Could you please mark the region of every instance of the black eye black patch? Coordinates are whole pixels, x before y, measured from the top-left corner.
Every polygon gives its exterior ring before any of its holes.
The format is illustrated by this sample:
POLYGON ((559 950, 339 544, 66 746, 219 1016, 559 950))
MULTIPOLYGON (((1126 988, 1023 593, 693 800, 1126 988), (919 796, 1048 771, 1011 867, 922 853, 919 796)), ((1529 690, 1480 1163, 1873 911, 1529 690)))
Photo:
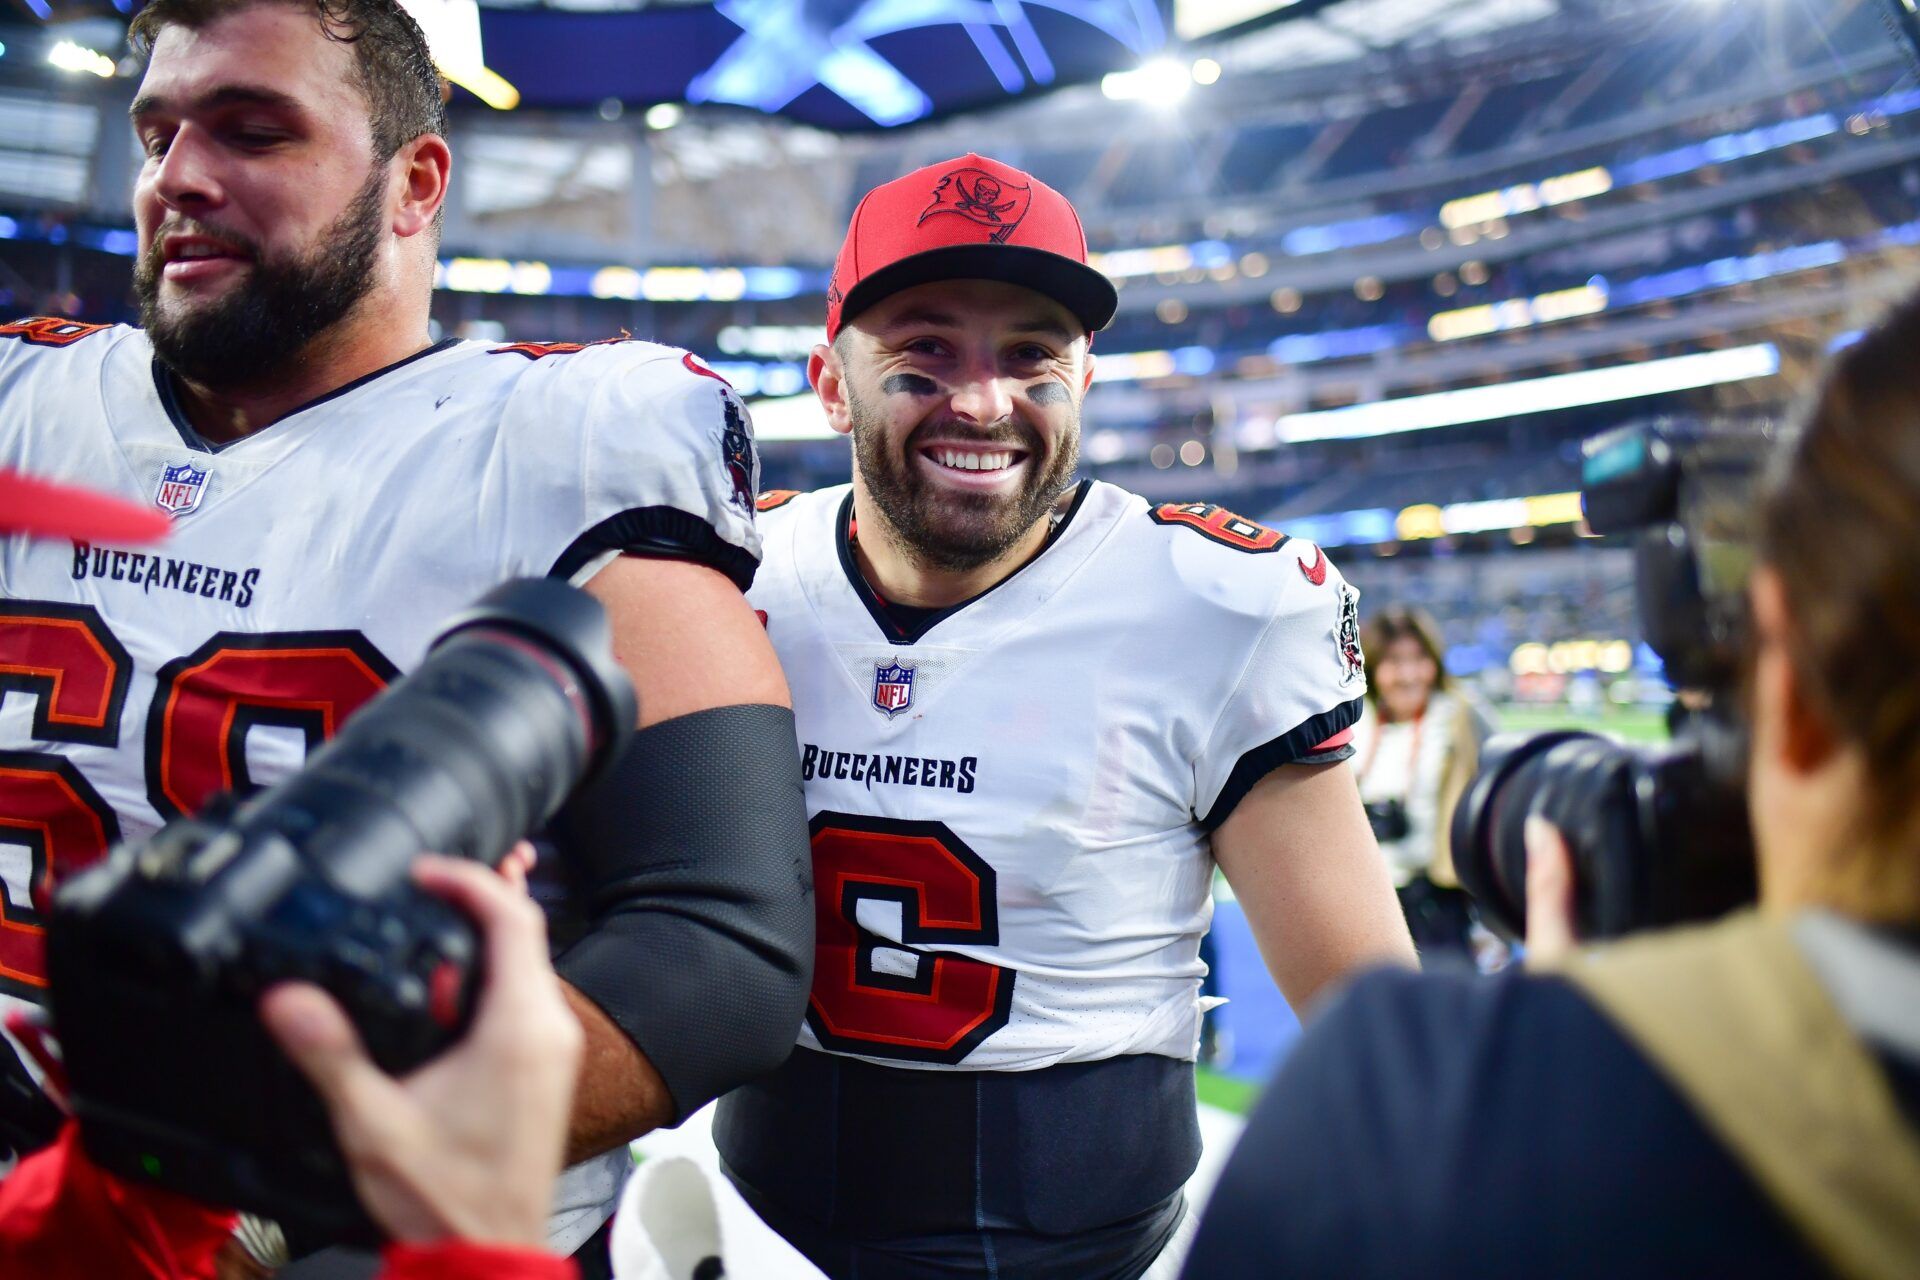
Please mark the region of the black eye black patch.
POLYGON ((1072 395, 1065 386, 1057 381, 1048 380, 1033 384, 1028 390, 1029 399, 1035 404, 1045 406, 1069 404, 1072 395))
POLYGON ((938 388, 935 382, 923 376, 909 373, 900 373, 889 376, 882 381, 881 388, 884 393, 920 396, 931 396, 937 393, 938 388))

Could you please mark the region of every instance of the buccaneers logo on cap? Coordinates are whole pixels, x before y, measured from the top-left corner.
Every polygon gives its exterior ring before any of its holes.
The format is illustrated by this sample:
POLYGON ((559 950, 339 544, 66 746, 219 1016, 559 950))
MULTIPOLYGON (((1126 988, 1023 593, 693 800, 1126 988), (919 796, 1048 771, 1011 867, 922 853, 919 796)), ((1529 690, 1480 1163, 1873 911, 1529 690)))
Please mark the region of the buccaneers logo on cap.
POLYGON ((991 242, 1005 243, 1028 212, 1031 199, 1031 188, 1004 181, 978 168, 969 167, 951 171, 941 177, 933 193, 933 199, 917 220, 916 226, 939 214, 956 214, 989 229, 991 242))

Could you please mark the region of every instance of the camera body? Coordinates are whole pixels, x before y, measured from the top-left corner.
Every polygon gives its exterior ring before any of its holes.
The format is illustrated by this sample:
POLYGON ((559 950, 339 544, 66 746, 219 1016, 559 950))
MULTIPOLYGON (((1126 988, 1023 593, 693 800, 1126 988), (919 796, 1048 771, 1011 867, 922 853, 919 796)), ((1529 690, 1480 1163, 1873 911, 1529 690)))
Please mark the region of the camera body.
POLYGON ((1753 845, 1745 804, 1746 731, 1737 705, 1748 632, 1745 586, 1751 567, 1757 482, 1773 439, 1764 425, 1654 423, 1624 427, 1591 439, 1584 445, 1583 506, 1595 533, 1634 533, 1636 608, 1643 632, 1679 693, 1667 745, 1639 749, 1590 732, 1496 736, 1452 818, 1451 838, 1456 874, 1494 927, 1513 939, 1525 935, 1525 819, 1536 814, 1554 823, 1567 839, 1574 863, 1576 928, 1583 938, 1607 938, 1655 925, 1710 918, 1754 899, 1756 887, 1753 845))
POLYGON ((1383 844, 1404 840, 1411 832, 1411 823, 1404 801, 1396 796, 1382 801, 1365 802, 1364 809, 1371 829, 1376 841, 1383 844))
POLYGON ((623 747, 636 719, 634 691, 612 656, 609 627, 595 600, 559 582, 527 580, 497 588, 443 632, 419 667, 364 707, 293 776, 244 800, 226 799, 73 877, 57 891, 48 942, 51 1005, 86 1149, 104 1167, 212 1202, 254 1211, 329 1239, 378 1239, 355 1197, 320 1100, 268 1036, 257 1015, 258 997, 272 984, 294 978, 319 984, 343 1005, 376 1063, 401 1074, 428 1061, 463 1035, 482 979, 480 942, 462 914, 410 882, 410 865, 425 850, 497 863, 519 838, 548 819, 578 784, 623 747))

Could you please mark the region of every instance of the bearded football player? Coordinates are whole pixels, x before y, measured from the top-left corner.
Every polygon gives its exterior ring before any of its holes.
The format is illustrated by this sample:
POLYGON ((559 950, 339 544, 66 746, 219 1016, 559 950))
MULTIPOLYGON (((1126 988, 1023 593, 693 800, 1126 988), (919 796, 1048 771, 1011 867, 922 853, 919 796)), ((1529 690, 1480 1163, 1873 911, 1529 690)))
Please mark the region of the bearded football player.
POLYGON ((828 293, 828 345, 814 350, 809 373, 833 428, 853 438, 851 485, 762 498, 766 561, 752 591, 793 688, 812 834, 818 948, 809 1007, 794 1056, 774 1074, 723 1098, 715 1133, 726 1166, 753 1207, 831 1276, 879 1280, 966 1275, 1101 1280, 1146 1274, 1184 1221, 1183 1187, 1200 1153, 1193 1070, 1201 1019, 1199 941, 1210 924, 1213 869, 1226 872, 1280 988, 1297 1009, 1359 967, 1415 958, 1345 758, 1364 689, 1354 593, 1319 549, 1205 503, 1155 505, 1108 484, 1075 480, 1082 404, 1094 377, 1090 338, 1115 312, 1115 288, 1087 263, 1081 224, 1066 199, 1020 170, 971 154, 879 186, 856 208, 828 293))
MULTIPOLYGON (((174 532, 159 554, 101 538, 69 544, 0 540, 0 686, 10 693, 0 717, 0 837, 31 850, 31 869, 9 873, 0 898, 0 988, 31 1001, 44 992, 40 902, 59 876, 228 790, 272 783, 422 653, 445 619, 505 578, 548 575, 583 583, 609 611, 617 653, 639 692, 640 730, 612 780, 575 807, 555 912, 556 964, 587 1042, 550 1243, 569 1252, 603 1231, 629 1162, 624 1144, 783 1058, 801 1012, 811 954, 804 820, 788 697, 774 654, 742 593, 759 557, 750 490, 757 467, 743 409, 728 387, 683 352, 639 342, 498 345, 428 338, 438 223, 451 168, 440 85, 418 26, 391 0, 154 0, 132 24, 133 45, 150 59, 130 119, 145 158, 135 191, 140 329, 37 318, 0 327, 0 463, 101 487, 169 514, 174 532)), ((603 1245, 582 1256, 588 1275, 605 1272, 603 1245)))

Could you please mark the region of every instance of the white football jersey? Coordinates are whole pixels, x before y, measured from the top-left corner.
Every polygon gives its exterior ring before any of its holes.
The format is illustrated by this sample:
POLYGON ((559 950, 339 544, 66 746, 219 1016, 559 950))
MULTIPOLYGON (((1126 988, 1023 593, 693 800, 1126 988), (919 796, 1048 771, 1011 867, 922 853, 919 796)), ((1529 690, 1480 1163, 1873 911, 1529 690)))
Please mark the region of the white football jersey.
POLYGON ((747 583, 759 548, 751 505, 758 470, 745 411, 727 386, 681 351, 641 342, 502 346, 450 340, 345 387, 236 442, 214 449, 187 426, 140 330, 38 319, 0 327, 0 465, 157 505, 175 515, 173 534, 160 546, 128 548, 0 537, 0 990, 31 999, 43 984, 37 891, 119 839, 136 839, 230 787, 268 784, 287 774, 354 709, 421 659, 444 620, 505 579, 522 576, 588 577, 623 547, 673 542, 747 583))
POLYGON ((1137 1052, 1193 1059, 1200 1025, 1198 945, 1212 918, 1210 833, 1257 780, 1287 761, 1336 759, 1363 697, 1356 595, 1317 549, 1204 503, 1159 505, 1100 482, 1083 483, 1042 554, 989 591, 903 635, 861 578, 846 540, 851 487, 762 499, 765 561, 748 598, 763 612, 793 693, 813 835, 818 941, 814 987, 799 1044, 901 1066, 1024 1070, 1137 1052))

